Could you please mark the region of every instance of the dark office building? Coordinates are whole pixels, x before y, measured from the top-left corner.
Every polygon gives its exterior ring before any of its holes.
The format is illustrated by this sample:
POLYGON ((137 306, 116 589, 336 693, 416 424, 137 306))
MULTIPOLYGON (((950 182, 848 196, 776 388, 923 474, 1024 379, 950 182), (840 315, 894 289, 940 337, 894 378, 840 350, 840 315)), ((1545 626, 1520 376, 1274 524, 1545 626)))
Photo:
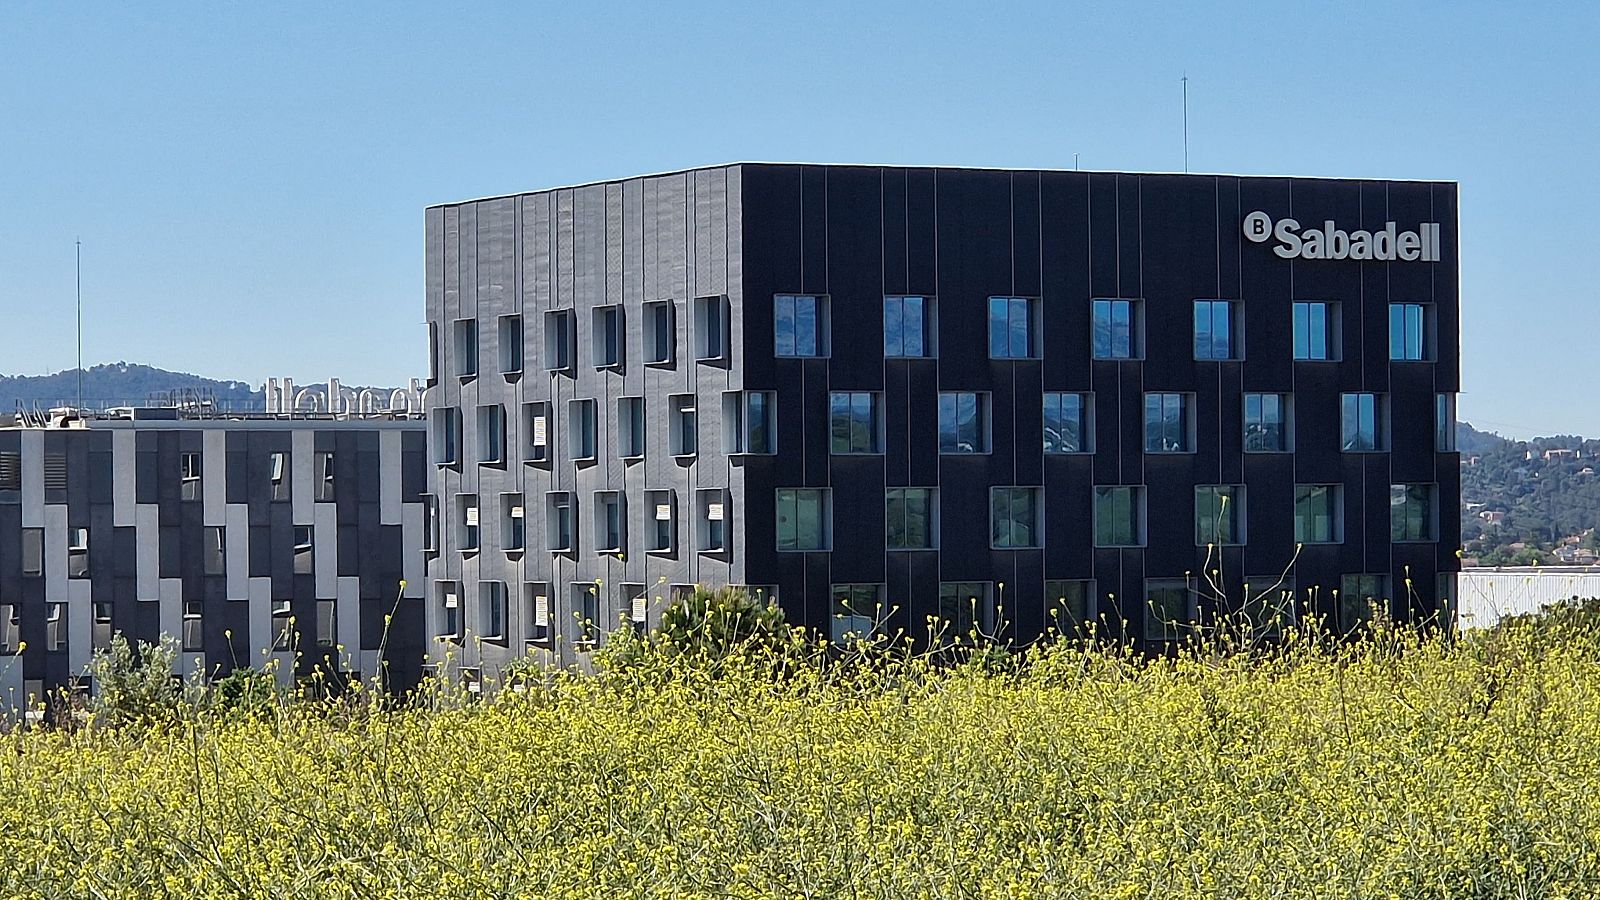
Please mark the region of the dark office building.
POLYGON ((443 532, 431 538, 429 628, 470 665, 490 666, 529 650, 568 660, 595 636, 583 622, 651 621, 674 590, 693 584, 748 584, 773 593, 792 620, 835 635, 883 628, 926 640, 932 619, 1028 639, 1052 623, 1093 618, 1144 643, 1170 641, 1223 607, 1256 611, 1292 591, 1292 612, 1350 629, 1377 604, 1399 619, 1426 617, 1450 601, 1458 561, 1458 464, 1452 441, 1458 374, 1457 188, 1453 183, 745 163, 439 206, 427 210, 427 313, 432 339, 430 488, 443 532))
POLYGON ((423 622, 426 453, 425 425, 420 419, 311 416, 192 418, 174 409, 133 410, 0 427, 0 702, 9 709, 67 684, 92 689, 86 671, 92 655, 120 632, 131 641, 158 641, 163 633, 178 641, 183 675, 199 668, 214 677, 244 666, 274 669, 284 682, 320 666, 369 678, 377 671, 387 615, 393 614, 385 647, 390 685, 405 690, 419 679, 424 652, 423 622), (407 600, 400 600, 400 579, 407 578, 407 600))

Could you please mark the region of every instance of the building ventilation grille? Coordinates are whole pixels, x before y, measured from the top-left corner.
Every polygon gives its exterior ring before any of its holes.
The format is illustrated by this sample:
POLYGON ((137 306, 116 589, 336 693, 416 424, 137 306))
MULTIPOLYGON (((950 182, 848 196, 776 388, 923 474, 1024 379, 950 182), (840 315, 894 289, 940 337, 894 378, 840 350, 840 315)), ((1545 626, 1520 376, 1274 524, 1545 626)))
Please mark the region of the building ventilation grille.
POLYGON ((0 491, 19 491, 21 487, 21 465, 20 452, 0 452, 0 491))
POLYGON ((67 466, 65 453, 46 453, 44 457, 44 489, 49 490, 65 490, 67 486, 67 466))

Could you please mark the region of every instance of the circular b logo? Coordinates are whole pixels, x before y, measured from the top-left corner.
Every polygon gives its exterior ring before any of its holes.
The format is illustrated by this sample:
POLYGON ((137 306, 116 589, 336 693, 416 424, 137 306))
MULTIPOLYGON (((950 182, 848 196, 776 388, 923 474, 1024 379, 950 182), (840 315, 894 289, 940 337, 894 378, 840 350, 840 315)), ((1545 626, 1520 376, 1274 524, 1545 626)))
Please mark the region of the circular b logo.
POLYGON ((1267 241, 1271 237, 1273 224, 1271 218, 1265 213, 1260 210, 1247 214, 1243 221, 1243 230, 1246 237, 1250 240, 1258 243, 1267 241))

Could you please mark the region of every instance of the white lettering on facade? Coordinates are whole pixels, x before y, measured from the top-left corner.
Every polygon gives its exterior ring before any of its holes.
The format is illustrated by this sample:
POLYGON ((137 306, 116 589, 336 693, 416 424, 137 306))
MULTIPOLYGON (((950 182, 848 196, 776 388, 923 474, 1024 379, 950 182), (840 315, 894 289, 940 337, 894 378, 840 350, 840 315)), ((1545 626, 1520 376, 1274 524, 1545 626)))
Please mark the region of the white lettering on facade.
POLYGON ((1382 229, 1375 231, 1357 230, 1348 232, 1338 228, 1332 220, 1325 220, 1321 227, 1303 227, 1297 219, 1286 217, 1275 222, 1263 211, 1254 211, 1243 219, 1243 232, 1247 239, 1259 244, 1275 239, 1274 254, 1285 259, 1310 259, 1439 262, 1441 245, 1439 223, 1421 223, 1416 231, 1400 231, 1394 221, 1386 222, 1382 229))

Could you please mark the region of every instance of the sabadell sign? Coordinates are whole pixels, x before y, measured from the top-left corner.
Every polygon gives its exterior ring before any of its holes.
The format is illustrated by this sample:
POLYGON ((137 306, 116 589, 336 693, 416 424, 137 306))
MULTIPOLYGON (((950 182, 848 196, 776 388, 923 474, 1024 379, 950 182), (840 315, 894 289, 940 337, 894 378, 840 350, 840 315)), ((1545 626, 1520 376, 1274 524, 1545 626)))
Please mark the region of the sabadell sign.
POLYGON ((1275 239, 1274 253, 1284 259, 1312 259, 1438 262, 1440 258, 1440 223, 1421 223, 1417 231, 1399 231, 1395 222, 1387 222, 1381 231, 1358 230, 1350 232, 1337 228, 1332 220, 1327 220, 1321 228, 1303 228, 1295 218, 1285 218, 1274 221, 1266 212, 1254 211, 1243 219, 1243 232, 1249 240, 1260 244, 1275 239))

